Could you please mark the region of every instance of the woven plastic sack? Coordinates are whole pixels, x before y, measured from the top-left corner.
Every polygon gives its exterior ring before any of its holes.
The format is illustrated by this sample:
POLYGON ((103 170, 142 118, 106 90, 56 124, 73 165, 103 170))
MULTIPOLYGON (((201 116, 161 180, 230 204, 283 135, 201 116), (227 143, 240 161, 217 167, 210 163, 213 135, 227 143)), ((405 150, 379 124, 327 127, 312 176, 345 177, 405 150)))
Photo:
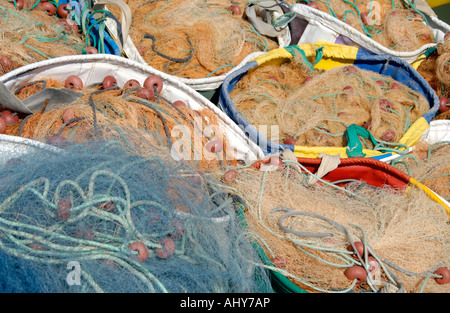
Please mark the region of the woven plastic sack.
MULTIPOLYGON (((320 61, 315 64, 313 68, 325 70, 344 65, 352 65, 364 70, 368 70, 388 76, 419 92, 428 100, 430 107, 429 111, 412 124, 398 142, 409 147, 413 146, 422 135, 429 127, 430 122, 438 112, 439 100, 436 94, 421 76, 407 62, 395 57, 373 55, 355 47, 333 44, 322 42, 310 45, 306 44, 297 46, 306 56, 315 55, 315 48, 319 49, 322 53, 320 61)), ((319 153, 338 154, 341 158, 354 157, 358 155, 349 153, 349 147, 308 147, 279 144, 269 141, 260 134, 257 129, 246 120, 237 110, 230 97, 230 92, 238 81, 250 70, 267 62, 292 58, 294 52, 288 47, 273 50, 249 62, 238 71, 234 72, 226 78, 221 88, 220 101, 219 105, 246 133, 253 141, 258 143, 266 154, 280 153, 286 148, 292 150, 297 157, 310 158, 317 158, 319 153)), ((387 162, 398 156, 397 152, 386 152, 362 149, 360 156, 376 158, 387 162)))
MULTIPOLYGON (((314 43, 321 41, 354 46, 372 53, 383 55, 387 55, 400 58, 411 64, 429 49, 437 44, 427 44, 414 51, 395 51, 381 45, 349 25, 343 22, 329 14, 302 4, 295 4, 292 9, 298 19, 307 25, 295 30, 290 31, 300 37, 297 44, 314 43)), ((432 29, 437 42, 442 41, 445 34, 450 30, 450 26, 435 16, 423 13, 432 29)))
MULTIPOLYGON (((262 150, 247 138, 239 127, 225 114, 212 103, 193 89, 173 77, 142 64, 119 56, 99 54, 72 56, 53 59, 32 64, 20 68, 0 77, 0 80, 8 90, 15 90, 22 83, 47 78, 59 79, 63 81, 70 75, 77 75, 82 79, 85 85, 101 82, 106 75, 114 75, 120 87, 130 79, 135 79, 142 83, 149 75, 159 75, 164 82, 163 93, 170 101, 183 100, 188 107, 195 110, 205 108, 215 113, 220 127, 229 139, 228 146, 233 152, 237 159, 245 161, 260 158, 263 154, 262 150)), ((33 113, 30 109, 21 102, 7 101, 5 96, 0 102, 4 106, 18 112, 33 113)), ((40 110, 38 107, 33 109, 40 110)))

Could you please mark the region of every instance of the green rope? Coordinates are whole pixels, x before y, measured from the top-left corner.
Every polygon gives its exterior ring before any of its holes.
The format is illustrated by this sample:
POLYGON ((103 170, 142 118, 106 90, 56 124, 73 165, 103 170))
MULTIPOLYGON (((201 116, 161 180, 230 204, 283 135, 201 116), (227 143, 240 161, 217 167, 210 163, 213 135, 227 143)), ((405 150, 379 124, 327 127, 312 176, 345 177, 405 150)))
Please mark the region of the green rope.
POLYGON ((204 77, 211 77, 209 76, 214 75, 214 73, 224 68, 229 67, 233 67, 233 64, 225 64, 227 65, 223 65, 219 67, 204 77))
MULTIPOLYGON (((50 190, 51 183, 45 176, 25 184, 3 201, 0 206, 0 231, 6 233, 6 237, 0 239, 0 247, 12 255, 41 263, 49 263, 62 264, 72 259, 75 253, 78 261, 102 259, 110 260, 131 272, 149 287, 149 291, 154 292, 156 285, 163 292, 167 292, 163 284, 148 270, 140 265, 140 263, 128 257, 130 253, 127 247, 123 246, 123 238, 106 234, 96 233, 95 240, 73 237, 61 231, 63 224, 70 224, 88 217, 109 221, 121 226, 125 231, 151 248, 163 248, 156 241, 159 236, 154 235, 155 241, 150 240, 148 235, 137 230, 131 218, 131 210, 143 208, 144 206, 168 210, 155 201, 140 200, 133 202, 131 192, 126 183, 119 175, 127 171, 129 166, 145 162, 160 161, 158 158, 140 159, 122 166, 116 173, 103 169, 88 169, 82 173, 74 180, 64 180, 57 185, 54 192, 50 190), (62 192, 68 193, 83 203, 71 207, 71 216, 65 221, 59 222, 50 227, 26 224, 19 221, 5 219, 12 213, 7 211, 27 192, 31 192, 44 202, 51 210, 56 210, 56 204, 63 196, 62 192), (110 188, 103 194, 96 194, 96 180, 101 176, 106 176, 110 178, 110 188), (111 200, 117 206, 114 212, 97 209, 97 205, 111 200), (90 174, 87 191, 78 184, 81 178, 90 174), (39 250, 33 249, 26 245, 34 242, 41 244, 50 249, 39 250), (122 197, 112 197, 109 192, 113 189, 121 188, 124 192, 122 197), (4 245, 6 238, 16 246, 13 247, 4 245)), ((216 266, 226 270, 219 262, 201 254, 201 246, 196 253, 216 266)), ((97 293, 102 291, 93 278, 89 276, 88 283, 97 293)), ((224 210, 232 204, 232 200, 228 199, 217 207, 214 211, 224 210)), ((181 246, 183 250, 187 237, 195 242, 195 238, 188 233, 181 246)), ((211 200, 221 193, 217 192, 210 196, 211 200)), ((177 248, 176 255, 184 252, 177 248)), ((95 166, 104 167, 108 162, 95 166)), ((188 256, 180 256, 183 258, 189 260, 188 256)), ((51 216, 56 217, 56 213, 52 212, 51 216)))

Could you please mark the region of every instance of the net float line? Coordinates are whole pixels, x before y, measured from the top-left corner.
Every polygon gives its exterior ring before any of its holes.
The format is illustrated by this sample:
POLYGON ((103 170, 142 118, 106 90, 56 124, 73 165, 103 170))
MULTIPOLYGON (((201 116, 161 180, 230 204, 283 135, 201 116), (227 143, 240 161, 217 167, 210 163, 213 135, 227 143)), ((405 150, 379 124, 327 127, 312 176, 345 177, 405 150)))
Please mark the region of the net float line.
POLYGON ((132 141, 138 146, 141 136, 153 143, 171 148, 175 158, 192 162, 205 170, 211 167, 226 164, 238 164, 232 149, 228 149, 226 133, 219 124, 215 113, 206 108, 197 110, 191 109, 186 103, 181 100, 172 101, 165 97, 162 91, 163 81, 156 75, 149 76, 142 85, 132 78, 119 88, 115 79, 112 75, 108 75, 100 82, 85 87, 78 77, 71 75, 64 82, 57 81, 50 79, 25 83, 14 91, 18 99, 24 99, 44 88, 67 88, 81 93, 80 97, 72 103, 46 109, 44 105, 41 111, 25 116, 19 116, 19 120, 7 125, 6 134, 14 135, 46 142, 62 143, 69 141, 77 143, 97 138, 117 137, 122 129, 128 129, 127 132, 136 132, 136 136, 127 136, 127 141, 132 141))

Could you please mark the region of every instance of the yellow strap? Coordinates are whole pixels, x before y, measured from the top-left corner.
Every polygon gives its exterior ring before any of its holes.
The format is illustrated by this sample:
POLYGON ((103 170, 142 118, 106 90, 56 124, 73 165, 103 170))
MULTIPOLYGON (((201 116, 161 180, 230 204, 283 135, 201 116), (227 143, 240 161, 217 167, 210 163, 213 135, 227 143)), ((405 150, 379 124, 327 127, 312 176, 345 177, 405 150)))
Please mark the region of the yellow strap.
MULTIPOLYGON (((352 65, 356 59, 358 53, 358 49, 357 47, 341 45, 322 41, 317 41, 314 45, 316 49, 321 48, 323 53, 322 58, 315 66, 315 68, 323 70, 329 70, 333 68, 345 65, 352 65)), ((312 48, 311 45, 299 45, 300 49, 304 50, 307 56, 306 49, 310 50, 312 48)))
MULTIPOLYGON (((305 52, 306 57, 315 57, 317 48, 322 48, 323 55, 321 60, 316 64, 315 68, 328 70, 335 67, 353 63, 357 56, 358 51, 357 47, 348 46, 331 43, 320 41, 313 44, 301 44, 297 46, 305 52)), ((290 52, 284 48, 278 48, 270 51, 253 59, 259 65, 274 61, 278 61, 293 58, 290 52)))
POLYGON ((412 67, 416 70, 418 70, 419 67, 423 61, 427 59, 425 55, 424 54, 420 55, 417 59, 417 60, 412 63, 411 64, 412 67))
MULTIPOLYGON (((320 147, 298 146, 294 146, 294 153, 296 157, 307 158, 318 158, 319 154, 322 153, 333 155, 338 155, 342 158, 348 158, 346 147, 320 147)), ((362 152, 366 154, 366 157, 374 157, 379 156, 384 154, 383 152, 367 149, 363 149, 362 152)))
POLYGON ((305 51, 306 56, 315 55, 315 50, 319 48, 323 48, 322 53, 323 51, 323 57, 329 58, 340 59, 346 60, 349 59, 355 60, 358 52, 358 48, 356 47, 344 45, 337 44, 323 41, 318 41, 313 44, 302 44, 298 45, 299 48, 305 51))
POLYGON ((283 59, 288 59, 292 58, 292 55, 287 50, 283 48, 278 48, 280 49, 275 49, 256 57, 256 58, 252 60, 257 62, 258 66, 269 62, 274 60, 283 59))
POLYGON ((423 135, 429 128, 430 126, 426 119, 422 117, 419 117, 409 128, 399 141, 399 143, 407 145, 408 147, 412 147, 423 135))

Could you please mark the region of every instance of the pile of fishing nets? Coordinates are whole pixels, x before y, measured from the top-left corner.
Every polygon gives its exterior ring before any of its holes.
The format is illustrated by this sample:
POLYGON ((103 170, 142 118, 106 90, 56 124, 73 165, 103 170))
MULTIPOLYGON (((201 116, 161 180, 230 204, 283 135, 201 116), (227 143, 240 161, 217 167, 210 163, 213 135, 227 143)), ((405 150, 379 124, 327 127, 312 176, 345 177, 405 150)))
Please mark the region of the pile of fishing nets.
POLYGON ((29 1, 14 1, 0 0, 0 27, 2 31, 2 36, 0 36, 0 76, 21 66, 47 59, 61 56, 82 54, 83 50, 86 46, 79 31, 78 25, 73 21, 57 14, 57 8, 51 2, 29 1))
MULTIPOLYGON (((295 56, 284 62, 266 62, 251 70, 239 80, 230 92, 230 100, 242 116, 257 129, 266 125, 278 125, 276 132, 272 133, 272 129, 267 130, 267 139, 276 142, 301 146, 344 147, 348 144, 345 132, 351 124, 366 128, 378 142, 389 145, 397 142, 417 119, 429 110, 430 105, 422 94, 389 77, 351 65, 339 66, 326 71, 313 68, 310 60, 306 59, 299 49, 293 49, 295 56)), ((364 139, 363 144, 369 149, 374 149, 374 142, 364 139)))
POLYGON ((446 119, 450 118, 450 100, 449 102, 450 94, 450 33, 445 35, 443 42, 437 44, 433 52, 424 60, 420 64, 417 70, 435 91, 440 98, 440 104, 439 113, 436 119, 446 119))
MULTIPOLYGON (((450 261, 448 252, 449 234, 448 212, 441 205, 431 200, 421 189, 389 185, 374 186, 361 179, 350 179, 343 174, 340 180, 326 180, 315 174, 295 158, 291 151, 285 151, 279 156, 272 156, 248 165, 228 169, 216 173, 230 188, 245 200, 244 216, 250 231, 255 234, 260 246, 271 261, 268 268, 287 277, 291 283, 309 292, 372 292, 445 293, 450 292, 450 261)), ((376 167, 368 166, 367 175, 376 167)))
POLYGON ((0 169, 1 184, 0 207, 0 267, 2 275, 0 291, 7 292, 190 292, 230 293, 235 292, 272 292, 267 273, 254 249, 235 207, 234 196, 221 189, 218 181, 202 179, 194 168, 186 163, 174 160, 169 150, 148 143, 140 147, 126 146, 123 142, 99 140, 70 145, 60 152, 37 151, 14 158, 0 169), (149 157, 140 157, 139 149, 145 149, 149 157))
POLYGON ((389 49, 403 52, 416 50, 426 44, 435 43, 435 39, 433 30, 430 26, 425 15, 417 9, 411 1, 390 0, 364 1, 355 2, 343 0, 319 0, 313 1, 303 0, 298 2, 307 5, 329 14, 351 26, 363 34, 389 49))
POLYGON ((163 94, 164 81, 157 75, 149 75, 143 83, 131 78, 122 86, 118 86, 117 79, 112 75, 105 76, 103 81, 86 86, 78 76, 69 75, 65 81, 50 79, 42 79, 24 83, 13 92, 22 101, 45 91, 65 90, 75 96, 73 102, 60 105, 45 105, 32 114, 15 114, 8 110, 2 110, 2 118, 9 117, 3 134, 28 138, 61 146, 67 141, 79 143, 98 138, 108 139, 124 129, 135 133, 134 137, 128 135, 127 140, 133 140, 138 147, 141 137, 152 144, 170 148, 175 159, 190 160, 203 169, 224 164, 237 164, 233 149, 229 148, 226 132, 219 123, 215 112, 208 108, 192 109, 182 100, 171 101, 163 94))
MULTIPOLYGON (((193 0, 140 1, 125 1, 130 8, 133 16, 129 34, 139 53, 146 63, 158 70, 179 77, 191 79, 210 77, 224 74, 232 69, 251 53, 270 50, 279 46, 274 38, 270 38, 260 35, 247 20, 243 14, 248 1, 241 0, 237 1, 221 0, 209 1, 193 0)), ((115 8, 109 8, 116 15, 115 8)))

